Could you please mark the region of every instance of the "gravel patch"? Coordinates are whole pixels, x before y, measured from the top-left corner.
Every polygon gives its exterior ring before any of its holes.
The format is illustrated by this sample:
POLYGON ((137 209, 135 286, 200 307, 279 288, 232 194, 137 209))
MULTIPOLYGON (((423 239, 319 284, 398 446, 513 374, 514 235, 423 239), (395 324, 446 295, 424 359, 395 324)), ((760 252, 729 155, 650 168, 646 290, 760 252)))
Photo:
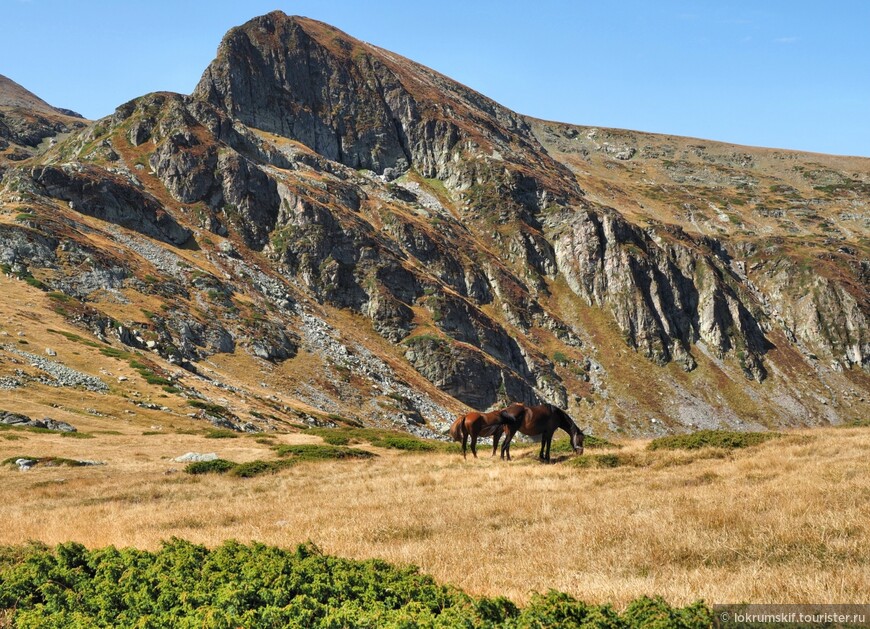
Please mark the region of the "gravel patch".
POLYGON ((29 380, 54 387, 80 387, 90 391, 104 393, 108 391, 108 387, 100 378, 80 372, 54 360, 35 354, 22 351, 6 344, 2 349, 27 359, 30 365, 48 374, 50 378, 43 376, 31 377, 29 380))

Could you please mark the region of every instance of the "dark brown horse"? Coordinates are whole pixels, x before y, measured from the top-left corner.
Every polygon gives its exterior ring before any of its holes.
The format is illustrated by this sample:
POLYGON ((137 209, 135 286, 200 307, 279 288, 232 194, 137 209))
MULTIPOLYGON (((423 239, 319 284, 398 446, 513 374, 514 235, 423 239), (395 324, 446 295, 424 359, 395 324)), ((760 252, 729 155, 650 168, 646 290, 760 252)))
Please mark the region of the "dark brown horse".
MULTIPOLYGON (((550 404, 544 404, 525 408, 525 412, 519 417, 519 423, 505 422, 503 431, 507 438, 502 448, 502 458, 506 456, 510 461, 510 443, 517 430, 529 436, 541 435, 541 447, 539 458, 544 461, 550 462, 550 451, 552 439, 556 430, 560 428, 570 435, 572 447, 577 454, 583 454, 584 433, 563 410, 550 404)), ((496 434, 493 438, 493 454, 494 456, 501 435, 496 434)))
POLYGON ((449 431, 450 436, 456 441, 462 441, 463 458, 467 457, 466 449, 469 436, 471 437, 471 449, 473 456, 477 458, 476 446, 478 437, 498 436, 493 438, 499 438, 505 426, 514 426, 514 432, 519 424, 520 418, 526 411, 526 406, 515 402, 507 408, 486 413, 472 412, 457 418, 454 422, 449 431))

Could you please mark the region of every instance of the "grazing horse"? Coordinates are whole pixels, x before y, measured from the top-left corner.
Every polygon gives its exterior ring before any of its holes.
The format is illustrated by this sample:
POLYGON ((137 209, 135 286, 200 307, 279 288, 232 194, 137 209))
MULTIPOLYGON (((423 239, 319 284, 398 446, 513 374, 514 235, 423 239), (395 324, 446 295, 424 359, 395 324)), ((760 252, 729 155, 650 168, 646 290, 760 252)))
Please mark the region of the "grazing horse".
POLYGON ((463 458, 467 458, 466 449, 469 435, 471 439, 471 449, 473 456, 477 458, 476 446, 478 437, 489 437, 495 435, 499 435, 504 426, 513 426, 514 433, 520 420, 527 408, 521 404, 515 403, 506 408, 485 413, 473 412, 457 418, 454 422, 449 431, 450 436, 456 441, 462 441, 463 458))
MULTIPOLYGON (((507 437, 502 449, 502 458, 507 453, 508 460, 510 460, 510 442, 517 430, 529 436, 541 435, 541 447, 539 458, 549 463, 552 438, 556 430, 561 428, 571 436, 571 444, 576 454, 583 454, 584 433, 563 410, 550 404, 543 404, 526 408, 520 419, 519 423, 505 423, 503 431, 507 437)), ((493 456, 498 445, 500 434, 493 437, 493 456)))

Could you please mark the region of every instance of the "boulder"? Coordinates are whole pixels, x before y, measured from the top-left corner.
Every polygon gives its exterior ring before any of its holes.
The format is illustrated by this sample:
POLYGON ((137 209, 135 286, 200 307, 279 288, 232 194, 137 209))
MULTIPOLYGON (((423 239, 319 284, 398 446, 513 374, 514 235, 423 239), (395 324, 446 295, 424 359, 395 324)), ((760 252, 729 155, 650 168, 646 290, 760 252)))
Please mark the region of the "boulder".
POLYGON ((181 463, 198 462, 210 461, 218 459, 218 455, 215 453, 206 453, 188 452, 183 455, 173 458, 172 461, 181 463))

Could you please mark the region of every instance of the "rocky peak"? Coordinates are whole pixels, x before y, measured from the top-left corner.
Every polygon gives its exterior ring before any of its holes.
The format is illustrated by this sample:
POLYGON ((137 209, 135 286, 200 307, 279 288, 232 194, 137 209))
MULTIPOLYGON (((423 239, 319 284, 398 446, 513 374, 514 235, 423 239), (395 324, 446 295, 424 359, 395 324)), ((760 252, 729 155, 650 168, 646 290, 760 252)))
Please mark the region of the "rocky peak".
POLYGON ((450 164, 469 154, 502 154, 545 172, 556 167, 553 163, 541 168, 542 150, 525 119, 472 90, 414 62, 355 39, 326 24, 276 11, 252 20, 228 32, 219 47, 216 59, 207 67, 193 95, 220 108, 247 126, 298 141, 325 157, 351 167, 398 174, 413 165, 423 176, 454 180, 457 185, 470 185, 470 175, 459 175, 450 164))

